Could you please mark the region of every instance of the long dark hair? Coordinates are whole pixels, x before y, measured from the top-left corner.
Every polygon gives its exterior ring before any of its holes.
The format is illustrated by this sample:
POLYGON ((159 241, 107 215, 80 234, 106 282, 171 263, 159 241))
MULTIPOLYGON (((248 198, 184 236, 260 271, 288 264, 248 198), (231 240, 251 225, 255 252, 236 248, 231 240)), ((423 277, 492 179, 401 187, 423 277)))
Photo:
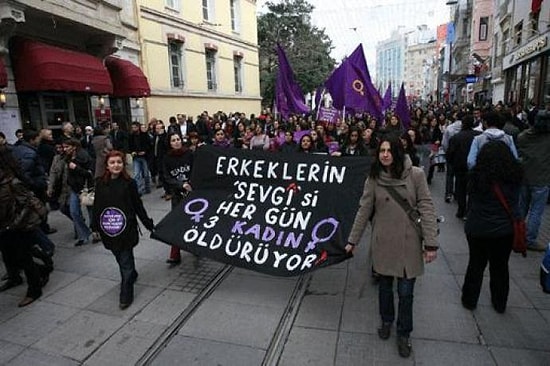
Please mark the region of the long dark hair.
POLYGON ((185 144, 182 138, 182 149, 178 151, 172 148, 170 143, 171 139, 172 136, 177 135, 181 138, 181 136, 176 132, 172 131, 167 134, 166 141, 167 150, 169 155, 182 155, 189 149, 188 145, 185 144))
POLYGON ((523 170, 520 163, 513 155, 509 147, 503 141, 490 141, 482 146, 477 157, 476 164, 472 172, 472 188, 479 191, 490 191, 494 183, 515 184, 519 185, 522 181, 523 177, 523 170))
POLYGON ((384 141, 389 143, 393 159, 393 163, 388 170, 392 178, 397 179, 401 178, 401 176, 404 170, 405 152, 402 144, 400 140, 398 135, 390 133, 382 135, 376 149, 376 153, 375 158, 371 167, 370 176, 373 178, 378 178, 380 174, 385 168, 380 162, 379 157, 381 146, 384 141))
POLYGON ((109 182, 111 178, 111 174, 107 168, 107 163, 110 157, 120 157, 122 160, 124 169, 121 171, 120 175, 124 180, 128 180, 129 182, 132 178, 129 175, 126 170, 126 156, 123 152, 116 150, 111 150, 106 154, 104 162, 105 166, 106 167, 105 172, 101 178, 103 182, 109 182))

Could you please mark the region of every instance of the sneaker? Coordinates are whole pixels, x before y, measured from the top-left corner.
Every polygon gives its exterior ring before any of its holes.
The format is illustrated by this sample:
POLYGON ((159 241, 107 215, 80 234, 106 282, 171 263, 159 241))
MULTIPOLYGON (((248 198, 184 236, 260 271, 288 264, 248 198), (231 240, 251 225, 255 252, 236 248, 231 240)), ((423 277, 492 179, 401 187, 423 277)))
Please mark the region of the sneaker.
POLYGON ((390 339, 389 338, 391 334, 391 327, 392 323, 389 323, 383 322, 381 326, 377 331, 380 338, 384 340, 390 339))
POLYGON ((446 203, 450 203, 452 200, 452 195, 448 194, 450 195, 446 195, 445 200, 446 203))
POLYGON ((412 345, 410 341, 409 337, 404 336, 400 336, 398 335, 397 339, 397 343, 398 351, 399 355, 404 358, 408 358, 409 357, 412 350, 412 345))

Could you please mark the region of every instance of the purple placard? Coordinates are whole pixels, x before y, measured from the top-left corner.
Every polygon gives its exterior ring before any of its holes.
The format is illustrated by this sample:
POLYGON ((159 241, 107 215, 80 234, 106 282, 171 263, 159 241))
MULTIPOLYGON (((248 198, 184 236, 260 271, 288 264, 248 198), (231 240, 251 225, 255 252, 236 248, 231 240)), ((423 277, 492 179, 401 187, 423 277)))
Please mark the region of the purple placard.
POLYGON ((126 216, 120 209, 113 207, 109 207, 104 209, 100 216, 100 226, 104 233, 109 236, 113 237, 117 236, 123 232, 126 226, 127 222, 126 216))
POLYGON ((319 111, 318 120, 321 121, 326 121, 329 123, 336 123, 338 119, 339 117, 340 119, 340 113, 337 109, 333 108, 330 108, 320 107, 319 111))
POLYGON ((339 143, 336 141, 332 141, 328 143, 329 154, 333 154, 332 153, 339 150, 339 143))

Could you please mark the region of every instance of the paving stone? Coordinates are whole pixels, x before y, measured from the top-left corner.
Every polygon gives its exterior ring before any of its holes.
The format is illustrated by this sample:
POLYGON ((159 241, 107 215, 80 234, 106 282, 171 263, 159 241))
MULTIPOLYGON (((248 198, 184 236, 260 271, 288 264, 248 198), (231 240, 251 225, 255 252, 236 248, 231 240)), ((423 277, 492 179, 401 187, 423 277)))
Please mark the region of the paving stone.
MULTIPOLYGON (((533 304, 529 298, 525 294, 523 290, 517 285, 516 281, 512 278, 509 283, 510 287, 507 306, 511 306, 516 307, 533 308, 533 304)), ((491 305, 490 284, 490 278, 487 272, 483 279, 483 283, 479 299, 477 304, 484 305, 491 305)), ((461 287, 464 282, 464 276, 456 276, 457 282, 458 280, 461 287)), ((460 302, 461 289, 459 289, 457 297, 460 302)))
POLYGON ((267 349, 276 328, 282 315, 283 309, 278 309, 271 307, 241 304, 214 299, 208 299, 201 305, 179 332, 179 335, 225 342, 257 348, 267 349))
MULTIPOLYGON (((463 275, 466 273, 469 257, 469 253, 461 254, 447 254, 446 252, 445 256, 446 260, 451 272, 456 275, 463 275)), ((436 258, 436 263, 438 260, 436 258)))
POLYGON ((546 366, 550 364, 550 349, 543 351, 537 351, 529 349, 518 349, 507 347, 503 348, 499 347, 491 347, 491 351, 499 366, 546 366))
POLYGON ((99 269, 112 272, 116 269, 116 262, 112 254, 105 250, 97 253, 93 253, 87 249, 85 245, 81 247, 76 247, 68 249, 68 250, 62 254, 69 257, 64 259, 59 260, 56 258, 58 254, 54 255, 55 267, 62 271, 83 275, 87 275, 93 272, 97 273, 99 269))
POLYGON ((279 366, 311 365, 320 366, 332 366, 334 363, 338 333, 334 331, 317 329, 310 329, 297 326, 294 326, 284 346, 283 352, 278 363, 279 366))
POLYGON ((342 314, 342 322, 340 330, 344 332, 364 333, 375 334, 377 328, 380 324, 380 318, 378 308, 378 299, 374 292, 377 294, 377 287, 372 290, 367 292, 364 296, 360 298, 356 296, 346 296, 344 299, 344 306, 342 314))
POLYGON ((166 329, 165 326, 135 320, 126 324, 108 339, 83 365, 94 365, 101 366, 106 365, 113 366, 118 365, 123 366, 135 364, 163 333, 166 329))
POLYGON ((202 366, 208 366, 212 365, 227 366, 261 365, 265 354, 265 350, 261 349, 228 343, 182 336, 175 336, 150 365, 168 366, 169 365, 202 366))
POLYGON ((414 365, 414 352, 409 359, 403 359, 398 354, 395 340, 393 337, 386 341, 382 340, 376 335, 351 333, 345 332, 340 332, 334 365, 336 366, 367 365, 385 365, 389 366, 400 365, 414 365))
POLYGON ((302 301, 298 314, 295 320, 295 326, 309 327, 313 328, 331 330, 337 330, 339 326, 340 316, 343 306, 343 295, 338 295, 334 296, 328 295, 310 295, 305 296, 302 301))
POLYGON ((2 323, 8 320, 21 313, 24 309, 18 307, 17 305, 21 300, 21 296, 15 296, 6 293, 2 293, 0 297, 0 328, 2 325, 2 323))
POLYGON ((461 304, 449 303, 442 305, 435 302, 428 298, 423 299, 415 297, 413 308, 413 331, 412 336, 432 340, 451 341, 464 343, 479 344, 479 335, 474 317, 471 312, 463 308, 461 304))
POLYGON ((124 320, 113 316, 109 316, 84 310, 79 312, 65 322, 43 337, 33 347, 48 353, 59 355, 76 360, 83 361, 102 345, 103 342, 110 337, 124 324, 124 320))
POLYGON ((138 313, 136 314, 135 319, 144 322, 168 326, 173 323, 176 319, 187 307, 197 295, 185 292, 169 290, 164 290, 159 294, 138 313))
POLYGON ((25 348, 24 346, 19 345, 9 342, 0 340, 0 365, 5 365, 11 360, 21 353, 25 348))
POLYGON ((78 274, 63 271, 56 269, 50 274, 49 282, 43 289, 43 298, 47 298, 56 292, 64 288, 70 284, 78 280, 82 276, 78 274))
POLYGON ((496 313, 492 307, 483 306, 476 309, 476 318, 486 343, 491 346, 495 346, 536 350, 550 351, 550 342, 548 341, 549 331, 549 324, 539 312, 535 309, 513 308, 507 308, 504 314, 496 313))
POLYGON ((486 366, 495 365, 490 351, 484 345, 474 345, 456 342, 431 341, 413 338, 412 340, 415 363, 416 366, 442 365, 449 366, 460 366, 464 365, 473 366, 486 366))
POLYGON ((64 357, 57 355, 48 354, 32 348, 27 348, 20 354, 10 362, 6 365, 13 366, 26 366, 30 365, 37 366, 49 366, 53 365, 58 366, 75 366, 81 364, 74 360, 64 357))
POLYGON ((231 273, 219 286, 210 298, 214 300, 217 299, 224 301, 269 307, 285 308, 288 300, 294 289, 296 281, 289 281, 275 277, 253 277, 231 273))
POLYGON ((129 319, 138 313, 162 292, 162 288, 147 286, 143 286, 137 283, 134 287, 134 300, 132 304, 129 308, 122 310, 119 309, 119 299, 120 287, 116 286, 85 308, 87 310, 112 316, 129 319))
POLYGON ((344 293, 347 274, 347 267, 333 269, 334 266, 318 269, 312 277, 306 293, 320 295, 335 295, 342 294, 344 293))
POLYGON ((425 273, 424 275, 418 278, 415 285, 414 294, 415 302, 419 299, 429 299, 430 302, 436 302, 442 305, 448 303, 461 304, 460 295, 460 287, 455 276, 448 274, 443 274, 425 273), (445 297, 441 295, 445 293, 445 297))
POLYGON ((47 301, 50 302, 78 308, 83 308, 91 304, 106 293, 110 291, 115 287, 118 287, 119 283, 111 280, 101 279, 85 276, 79 278, 65 287, 46 297, 47 301))
POLYGON ((78 310, 70 307, 50 303, 38 300, 27 307, 19 314, 0 325, 0 339, 6 340, 20 345, 29 346, 49 334, 55 329, 63 324, 68 319, 75 314, 78 310))

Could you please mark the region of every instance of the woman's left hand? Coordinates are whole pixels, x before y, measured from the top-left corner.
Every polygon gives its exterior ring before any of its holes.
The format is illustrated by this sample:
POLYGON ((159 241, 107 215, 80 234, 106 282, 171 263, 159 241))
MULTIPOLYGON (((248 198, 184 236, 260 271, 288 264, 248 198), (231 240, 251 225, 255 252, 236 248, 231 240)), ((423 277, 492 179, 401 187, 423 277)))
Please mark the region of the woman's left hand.
POLYGON ((423 254, 425 263, 429 263, 433 261, 437 258, 437 251, 432 250, 430 251, 424 251, 424 253, 423 254))

